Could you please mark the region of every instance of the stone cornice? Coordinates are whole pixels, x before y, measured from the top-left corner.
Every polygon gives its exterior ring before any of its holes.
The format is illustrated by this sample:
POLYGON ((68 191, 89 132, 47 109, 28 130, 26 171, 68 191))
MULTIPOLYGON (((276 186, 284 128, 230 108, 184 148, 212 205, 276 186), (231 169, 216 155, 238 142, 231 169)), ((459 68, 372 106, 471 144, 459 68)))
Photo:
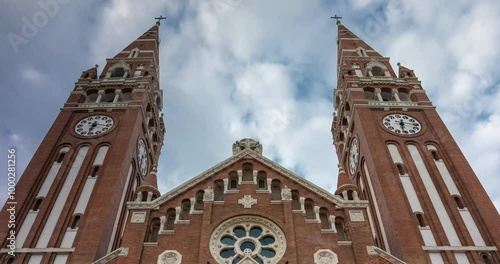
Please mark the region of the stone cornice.
MULTIPOLYGON (((16 248, 15 251, 17 253, 65 253, 70 253, 74 252, 75 248, 16 248)), ((10 249, 0 249, 0 253, 7 253, 13 251, 10 249)))
POLYGON ((422 249, 429 252, 433 252, 450 251, 459 252, 476 251, 485 252, 496 251, 498 250, 496 246, 422 246, 422 249))
POLYGON ((369 255, 375 255, 379 256, 384 259, 391 263, 398 264, 406 264, 406 263, 385 251, 377 247, 373 246, 367 246, 367 250, 369 255))
POLYGON ((129 251, 129 248, 121 247, 113 251, 101 258, 92 263, 93 264, 103 264, 107 263, 116 258, 119 256, 127 256, 129 251))
POLYGON ((343 200, 340 196, 332 194, 311 182, 287 169, 267 158, 249 149, 246 149, 241 152, 225 160, 203 172, 190 180, 166 193, 152 202, 138 202, 132 201, 127 203, 128 209, 148 209, 157 210, 163 204, 183 193, 194 186, 207 179, 226 168, 241 160, 248 159, 254 159, 257 161, 262 163, 284 177, 287 178, 314 193, 322 197, 326 200, 335 204, 337 208, 366 208, 368 205, 368 201, 362 200, 355 201, 343 200))

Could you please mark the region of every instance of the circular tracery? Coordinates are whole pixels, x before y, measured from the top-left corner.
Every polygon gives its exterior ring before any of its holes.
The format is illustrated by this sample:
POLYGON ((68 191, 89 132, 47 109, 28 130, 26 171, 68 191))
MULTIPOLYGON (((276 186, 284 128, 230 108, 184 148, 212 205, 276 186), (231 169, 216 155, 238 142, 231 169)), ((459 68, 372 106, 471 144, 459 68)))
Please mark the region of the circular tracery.
POLYGON ((283 256, 286 249, 286 240, 283 231, 274 223, 262 217, 256 216, 239 216, 227 220, 219 225, 213 232, 211 236, 210 250, 212 255, 219 263, 232 264, 255 263, 263 264, 272 263, 277 263, 283 256))

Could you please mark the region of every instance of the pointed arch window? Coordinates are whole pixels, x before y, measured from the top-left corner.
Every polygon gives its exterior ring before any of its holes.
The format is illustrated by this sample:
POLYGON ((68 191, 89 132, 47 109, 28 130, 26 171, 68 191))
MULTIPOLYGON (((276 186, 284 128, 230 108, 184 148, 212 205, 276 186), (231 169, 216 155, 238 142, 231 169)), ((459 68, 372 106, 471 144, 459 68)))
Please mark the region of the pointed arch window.
POLYGON ((440 158, 436 150, 431 150, 431 155, 432 153, 433 158, 435 161, 439 161, 440 159, 440 158))
POLYGON ((492 264, 490 256, 486 253, 482 253, 484 254, 481 254, 481 258, 484 264, 492 264))
POLYGON ((371 68, 372 76, 385 76, 385 74, 384 69, 378 66, 375 66, 371 68))

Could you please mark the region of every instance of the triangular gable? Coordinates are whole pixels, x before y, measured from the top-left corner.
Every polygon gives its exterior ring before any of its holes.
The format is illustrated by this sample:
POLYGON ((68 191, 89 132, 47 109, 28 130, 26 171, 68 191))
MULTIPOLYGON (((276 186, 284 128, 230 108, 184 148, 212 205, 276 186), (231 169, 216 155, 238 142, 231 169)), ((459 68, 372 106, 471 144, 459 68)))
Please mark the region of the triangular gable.
POLYGON ((153 201, 149 202, 140 202, 132 201, 127 203, 129 208, 141 208, 158 209, 160 205, 164 204, 202 182, 216 174, 224 169, 229 167, 241 160, 248 159, 253 159, 260 162, 289 180, 293 181, 310 191, 322 197, 326 200, 336 205, 337 208, 366 208, 368 204, 368 201, 360 200, 355 201, 342 199, 339 195, 334 195, 320 187, 300 176, 269 159, 249 149, 245 149, 205 171, 200 174, 159 197, 153 201))

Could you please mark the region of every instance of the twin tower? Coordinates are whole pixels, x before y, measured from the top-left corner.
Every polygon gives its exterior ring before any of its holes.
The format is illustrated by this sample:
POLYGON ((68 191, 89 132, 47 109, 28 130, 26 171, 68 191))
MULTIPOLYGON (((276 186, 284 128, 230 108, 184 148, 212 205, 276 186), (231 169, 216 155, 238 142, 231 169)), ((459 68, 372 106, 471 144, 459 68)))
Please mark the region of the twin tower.
POLYGON ((413 71, 399 64, 397 72, 392 69, 388 58, 381 55, 340 23, 338 29, 337 86, 334 90, 335 114, 331 129, 339 163, 338 188, 335 194, 330 193, 263 156, 263 147, 258 141, 247 138, 234 142, 232 156, 162 196, 158 191, 156 168, 166 129, 162 116, 163 92, 159 86, 159 37, 158 24, 152 27, 114 57, 109 59, 100 76, 96 67, 83 72, 62 109, 17 184, 14 199, 8 201, 0 213, 0 263, 204 263, 244 264, 249 263, 323 263, 500 263, 500 216, 438 114, 413 71), (15 209, 15 225, 8 225, 12 205, 15 209))

